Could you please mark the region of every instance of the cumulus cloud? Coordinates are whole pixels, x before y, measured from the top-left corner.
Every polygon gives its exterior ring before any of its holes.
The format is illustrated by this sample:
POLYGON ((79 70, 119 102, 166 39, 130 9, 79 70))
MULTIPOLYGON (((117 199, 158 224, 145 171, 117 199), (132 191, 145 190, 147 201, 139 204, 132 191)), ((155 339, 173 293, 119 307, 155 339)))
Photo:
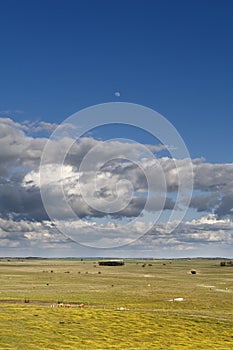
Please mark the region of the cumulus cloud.
POLYGON ((45 131, 49 133, 53 132, 58 126, 58 124, 54 123, 50 123, 42 121, 39 122, 31 124, 28 125, 33 132, 38 132, 45 131))
POLYGON ((218 205, 220 204, 221 200, 219 197, 219 194, 216 192, 209 194, 205 194, 193 196, 191 200, 190 206, 196 209, 197 209, 198 212, 210 212, 217 208, 218 205))
MULTIPOLYGON (((83 137, 77 142, 72 134, 67 132, 71 126, 65 124, 61 128, 61 139, 50 141, 50 151, 43 166, 43 178, 40 172, 40 163, 44 148, 48 140, 44 132, 50 133, 58 126, 52 123, 42 122, 32 123, 28 122, 18 123, 9 118, 0 118, 0 194, 1 242, 7 245, 18 246, 40 240, 44 242, 64 241, 61 235, 55 234, 41 199, 41 188, 46 191, 48 200, 47 205, 55 218, 70 224, 70 212, 61 200, 60 191, 62 187, 66 201, 79 220, 78 231, 86 236, 87 242, 93 237, 87 233, 96 233, 100 243, 107 243, 107 237, 101 236, 102 226, 96 223, 92 225, 91 220, 102 218, 107 232, 114 237, 115 232, 124 232, 126 226, 118 220, 140 218, 141 223, 137 229, 138 236, 143 226, 143 211, 146 202, 149 178, 151 187, 150 200, 147 204, 146 210, 152 215, 161 210, 169 212, 182 206, 182 201, 175 207, 180 171, 184 174, 183 181, 189 180, 189 159, 175 159, 159 156, 159 152, 168 147, 163 145, 138 145, 137 143, 119 140, 111 140, 106 142, 89 137, 83 137), (61 177, 59 173, 59 164, 63 150, 68 147, 69 151, 65 158, 61 177)), ((190 205, 193 210, 203 214, 203 218, 184 222, 169 236, 165 234, 163 223, 158 224, 139 242, 142 247, 153 244, 162 244, 179 248, 191 247, 195 244, 216 243, 227 242, 232 244, 233 200, 233 164, 211 164, 201 158, 192 160, 194 180, 194 190, 190 205)))
POLYGON ((200 251, 201 248, 205 253, 205 257, 212 251, 212 247, 217 247, 218 250, 222 244, 223 245, 231 247, 233 243, 233 222, 228 219, 220 219, 214 214, 209 214, 198 219, 196 219, 189 221, 183 221, 173 232, 168 234, 165 228, 166 224, 162 223, 156 225, 156 226, 140 239, 131 244, 136 249, 141 249, 144 251, 151 250, 151 247, 173 252, 177 251, 181 251, 185 254, 189 251, 200 251))
POLYGON ((27 136, 23 130, 24 128, 20 125, 7 118, 6 121, 4 118, 0 118, 0 146, 1 150, 0 159, 0 167, 1 171, 0 175, 4 175, 8 174, 12 168, 21 167, 26 167, 33 168, 39 165, 40 160, 43 148, 47 140, 42 138, 34 138, 27 136))
POLYGON ((11 218, 4 218, 0 217, 0 245, 3 249, 4 247, 9 248, 22 248, 34 246, 38 245, 44 248, 52 247, 56 247, 58 245, 70 242, 70 240, 61 234, 56 230, 54 228, 50 221, 40 221, 42 222, 35 221, 35 222, 27 220, 15 220, 11 218))
MULTIPOLYGON (((198 249, 205 249, 207 255, 211 251, 211 247, 216 246, 224 245, 232 246, 233 242, 233 224, 231 220, 227 219, 220 220, 213 214, 198 219, 184 222, 180 224, 178 228, 169 234, 166 232, 164 223, 158 224, 146 234, 148 224, 140 220, 132 226, 128 226, 120 222, 107 221, 104 225, 86 220, 82 220, 75 222, 64 221, 63 224, 67 232, 72 232, 72 238, 76 241, 86 246, 99 248, 116 246, 120 245, 128 245, 128 251, 132 250, 136 253, 157 250, 180 252, 187 254, 186 252, 198 251, 198 249)), ((25 220, 21 220, 17 221, 10 218, 6 219, 0 217, 0 247, 16 247, 21 248, 39 246, 44 249, 49 248, 56 248, 60 246, 64 246, 71 243, 70 239, 59 233, 49 221, 34 222, 25 220)))
POLYGON ((10 181, 0 184, 0 212, 3 216, 7 216, 10 214, 14 214, 17 216, 25 217, 33 219, 40 220, 44 219, 48 217, 42 202, 39 188, 33 187, 29 188, 25 188, 18 183, 10 181))
POLYGON ((212 164, 204 162, 204 160, 200 160, 196 160, 192 163, 194 163, 195 184, 195 189, 206 191, 215 191, 213 190, 222 191, 229 191, 233 194, 233 188, 232 186, 233 182, 233 178, 232 174, 233 170, 233 163, 227 164, 212 164))
POLYGON ((233 218, 233 195, 231 194, 227 195, 225 195, 222 197, 220 202, 215 211, 215 212, 218 216, 220 218, 224 217, 228 217, 233 218))

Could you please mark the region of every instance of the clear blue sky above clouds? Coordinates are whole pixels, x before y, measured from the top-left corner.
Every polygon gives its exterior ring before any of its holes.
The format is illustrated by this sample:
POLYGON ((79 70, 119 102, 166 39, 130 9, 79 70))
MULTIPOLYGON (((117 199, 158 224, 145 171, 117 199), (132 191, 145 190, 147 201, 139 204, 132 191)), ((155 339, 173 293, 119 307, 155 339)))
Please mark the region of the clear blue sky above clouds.
POLYGON ((0 110, 22 110, 22 114, 14 114, 14 119, 44 120, 58 123, 71 114, 85 107, 102 102, 123 101, 138 103, 155 109, 171 121, 185 140, 192 157, 203 157, 212 162, 232 162, 233 140, 232 136, 233 120, 232 116, 233 108, 233 20, 233 2, 229 0, 150 0, 119 0, 115 1, 103 0, 84 0, 80 1, 68 0, 46 0, 34 1, 0 0, 0 40, 1 44, 0 67, 1 92, 0 97, 0 110), (120 90, 121 98, 114 97, 114 92, 120 90))

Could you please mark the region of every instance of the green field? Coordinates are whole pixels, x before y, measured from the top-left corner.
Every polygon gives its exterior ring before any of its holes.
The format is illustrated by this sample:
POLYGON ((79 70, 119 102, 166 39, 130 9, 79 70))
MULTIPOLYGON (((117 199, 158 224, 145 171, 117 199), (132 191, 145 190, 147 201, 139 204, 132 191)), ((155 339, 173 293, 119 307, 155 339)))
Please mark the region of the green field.
POLYGON ((0 349, 81 349, 99 350, 112 349, 146 350, 151 349, 202 349, 215 350, 233 349, 233 267, 220 267, 220 261, 195 259, 191 260, 154 260, 150 261, 134 260, 126 260, 125 266, 99 266, 96 260, 55 260, 21 259, 0 259, 0 349), (198 273, 192 276, 191 269, 195 269, 198 273), (183 298, 183 301, 174 301, 175 298, 183 298), (63 303, 63 307, 57 307, 58 303, 63 303))

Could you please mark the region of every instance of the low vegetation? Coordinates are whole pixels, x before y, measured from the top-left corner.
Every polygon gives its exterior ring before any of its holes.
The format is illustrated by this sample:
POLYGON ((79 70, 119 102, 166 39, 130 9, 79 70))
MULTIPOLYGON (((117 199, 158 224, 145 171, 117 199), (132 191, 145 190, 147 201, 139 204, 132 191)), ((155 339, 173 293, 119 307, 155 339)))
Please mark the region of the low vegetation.
POLYGON ((65 260, 1 259, 0 264, 0 349, 78 349, 82 350, 129 349, 149 350, 156 349, 204 349, 229 350, 233 348, 233 269, 221 269, 220 260, 184 260, 158 261, 125 260, 125 266, 98 266, 98 262, 91 260, 65 260))

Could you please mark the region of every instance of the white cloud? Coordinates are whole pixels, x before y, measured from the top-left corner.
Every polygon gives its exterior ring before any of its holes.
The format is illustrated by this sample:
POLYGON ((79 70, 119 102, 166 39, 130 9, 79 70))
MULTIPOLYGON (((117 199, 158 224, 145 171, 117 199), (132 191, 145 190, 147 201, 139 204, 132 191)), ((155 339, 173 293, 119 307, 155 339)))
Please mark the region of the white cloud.
MULTIPOLYGON (((164 182, 167 190, 164 209, 168 211, 173 209, 179 183, 178 171, 182 170, 184 182, 189 178, 189 159, 174 160, 168 157, 158 157, 158 153, 167 147, 160 145, 147 145, 141 146, 127 141, 113 140, 105 142, 88 137, 82 138, 77 142, 66 132, 69 125, 60 130, 63 136, 59 142, 55 140, 51 141, 50 154, 43 169, 44 177, 40 178, 39 166, 44 146, 48 139, 29 135, 30 128, 33 132, 53 131, 55 124, 40 122, 34 124, 26 123, 18 123, 9 118, 0 118, 0 211, 1 245, 17 247, 27 244, 58 244, 64 241, 61 235, 54 234, 54 228, 49 226, 46 222, 47 217, 40 198, 40 187, 46 188, 49 198, 49 204, 56 218, 69 225, 70 212, 61 204, 59 192, 61 182, 68 203, 81 220, 78 225, 79 234, 85 235, 86 241, 96 239, 99 244, 108 245, 111 239, 117 243, 119 239, 118 235, 125 235, 125 243, 133 238, 121 220, 139 217, 144 206, 148 185, 145 173, 151 178, 152 188, 151 202, 147 209, 151 214, 161 209, 161 199, 164 195, 164 182), (62 169, 62 180, 59 174, 59 163, 62 151, 67 145, 71 146, 62 169), (79 167, 89 151, 89 159, 85 167, 79 167), (108 207, 120 209, 115 212, 108 211, 108 207), (96 221, 102 217, 102 226, 96 221), (117 207, 112 205, 112 201, 117 201, 117 207), (106 235, 101 234, 104 228, 106 235)), ((139 242, 135 243, 132 247, 147 249, 157 244, 178 249, 193 249, 195 245, 218 244, 232 244, 233 196, 233 164, 211 164, 200 158, 193 160, 194 190, 191 206, 198 212, 203 212, 202 218, 184 222, 170 235, 165 235, 163 223, 159 224, 139 242)), ((142 217, 134 231, 139 235, 144 232, 141 225, 146 225, 142 217)))

